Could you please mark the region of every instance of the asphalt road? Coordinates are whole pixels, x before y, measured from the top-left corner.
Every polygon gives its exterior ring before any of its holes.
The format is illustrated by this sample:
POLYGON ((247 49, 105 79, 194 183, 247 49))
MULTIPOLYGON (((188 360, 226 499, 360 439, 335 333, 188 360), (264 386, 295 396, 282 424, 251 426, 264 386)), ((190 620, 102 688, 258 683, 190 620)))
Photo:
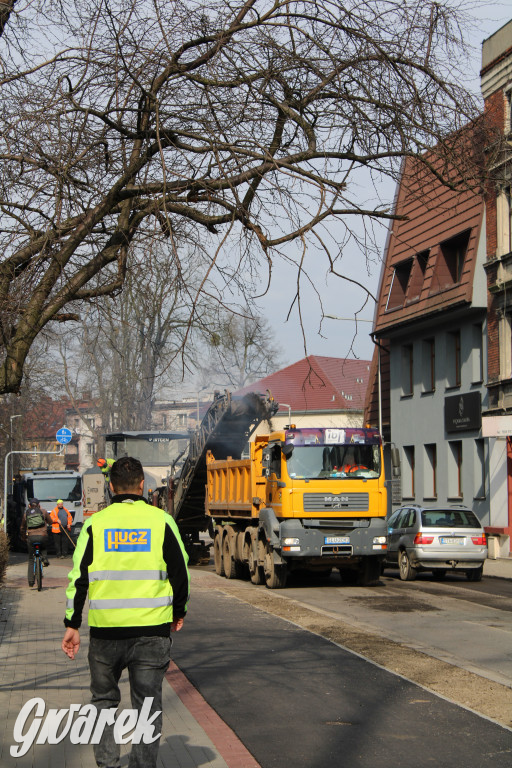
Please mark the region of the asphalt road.
POLYGON ((264 768, 330 768, 341 766, 348 768, 411 768, 464 768, 468 766, 508 768, 512 761, 512 731, 442 698, 308 631, 213 588, 195 586, 185 628, 176 640, 173 656, 177 664, 211 705, 234 730, 264 768))

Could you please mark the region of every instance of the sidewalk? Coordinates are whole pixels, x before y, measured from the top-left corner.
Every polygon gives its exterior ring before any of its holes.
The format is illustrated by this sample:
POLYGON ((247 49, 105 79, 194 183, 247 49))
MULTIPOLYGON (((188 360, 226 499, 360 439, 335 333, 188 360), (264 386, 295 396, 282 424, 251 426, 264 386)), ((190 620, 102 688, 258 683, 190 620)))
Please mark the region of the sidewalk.
POLYGON ((487 576, 503 578, 512 579, 512 556, 507 558, 489 559, 485 560, 484 569, 484 576, 487 576))
MULTIPOLYGON (((3 589, 0 593, 0 725, 0 766, 8 768, 95 768, 92 746, 86 745, 73 745, 67 738, 58 745, 36 744, 21 758, 10 757, 10 746, 14 745, 13 730, 21 707, 32 698, 41 697, 47 708, 68 708, 72 704, 88 704, 90 699, 87 658, 88 644, 88 629, 84 621, 79 654, 75 662, 66 658, 60 647, 64 630, 65 591, 71 560, 50 559, 50 566, 44 570, 43 591, 28 588, 26 556, 13 553, 3 589)), ((232 731, 217 715, 172 661, 163 686, 163 725, 158 768, 259 768, 258 764, 232 731)), ((125 672, 121 679, 122 700, 120 708, 130 708, 128 679, 125 672)), ((122 766, 127 766, 129 745, 121 746, 122 766)), ((186 631, 174 636, 176 645, 186 642, 186 631)), ((25 734, 34 718, 31 714, 24 729, 25 734)))

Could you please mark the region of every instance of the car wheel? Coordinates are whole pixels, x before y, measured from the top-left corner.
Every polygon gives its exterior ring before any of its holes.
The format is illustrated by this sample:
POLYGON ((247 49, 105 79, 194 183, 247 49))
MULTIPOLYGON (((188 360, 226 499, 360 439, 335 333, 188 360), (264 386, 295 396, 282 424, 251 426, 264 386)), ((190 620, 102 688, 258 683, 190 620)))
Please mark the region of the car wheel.
POLYGON ((399 554, 399 569, 400 579, 406 581, 415 579, 417 574, 417 570, 412 566, 406 550, 402 550, 399 554))
POLYGON ((469 581, 473 582, 477 582, 482 580, 483 570, 483 564, 480 567, 466 571, 466 576, 469 581))

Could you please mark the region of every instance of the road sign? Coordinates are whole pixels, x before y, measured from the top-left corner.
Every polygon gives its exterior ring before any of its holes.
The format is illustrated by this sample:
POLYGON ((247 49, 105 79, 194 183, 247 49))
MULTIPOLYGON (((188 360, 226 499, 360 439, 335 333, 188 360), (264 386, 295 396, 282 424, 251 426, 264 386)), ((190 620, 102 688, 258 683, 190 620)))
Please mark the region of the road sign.
POLYGON ((56 434, 56 441, 62 444, 66 444, 70 442, 72 438, 72 433, 70 429, 64 427, 58 430, 56 434))

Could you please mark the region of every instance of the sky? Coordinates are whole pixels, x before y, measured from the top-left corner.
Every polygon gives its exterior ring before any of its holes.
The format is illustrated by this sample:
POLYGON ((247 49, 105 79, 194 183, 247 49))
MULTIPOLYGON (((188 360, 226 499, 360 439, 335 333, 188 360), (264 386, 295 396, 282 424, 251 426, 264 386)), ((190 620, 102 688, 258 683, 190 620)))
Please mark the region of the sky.
MULTIPOLYGON (((320 310, 318 299, 312 291, 304 293, 303 320, 306 330, 308 354, 338 357, 356 357, 362 359, 371 359, 373 352, 373 344, 369 336, 374 309, 374 305, 367 304, 358 316, 363 320, 358 323, 357 332, 353 316, 360 309, 364 299, 363 292, 352 284, 336 279, 329 280, 320 273, 315 276, 322 300, 324 313, 333 315, 341 319, 325 319, 320 329, 320 310)), ((267 296, 257 302, 263 314, 268 320, 275 334, 275 339, 282 351, 281 363, 285 365, 293 363, 305 356, 304 343, 299 324, 297 311, 293 308, 288 320, 287 315, 296 289, 295 274, 284 266, 276 265, 271 286, 267 296)), ((479 73, 481 65, 481 43, 512 18, 512 10, 508 2, 475 2, 473 10, 475 25, 468 38, 473 52, 468 64, 471 86, 475 92, 479 93, 479 73)), ((352 278, 361 282, 376 296, 382 260, 375 258, 367 270, 364 252, 355 245, 345 253, 342 262, 344 271, 352 278)), ((380 189, 380 196, 392 202, 395 190, 394 185, 389 181, 389 189, 380 189)), ((383 227, 377 234, 381 256, 384 249, 387 230, 383 227)))

